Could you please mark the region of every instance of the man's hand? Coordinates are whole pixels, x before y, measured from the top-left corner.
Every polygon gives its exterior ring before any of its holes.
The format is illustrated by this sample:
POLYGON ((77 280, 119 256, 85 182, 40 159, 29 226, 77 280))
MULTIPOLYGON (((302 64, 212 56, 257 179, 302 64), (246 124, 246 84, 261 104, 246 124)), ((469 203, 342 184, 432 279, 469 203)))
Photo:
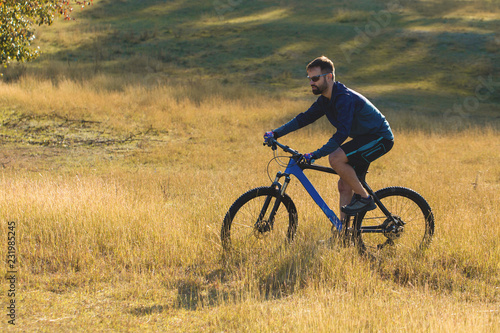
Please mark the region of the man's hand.
POLYGON ((270 139, 273 139, 274 137, 274 132, 270 131, 269 131, 264 134, 264 143, 268 145, 269 145, 270 139))
POLYGON ((314 163, 315 159, 314 155, 311 153, 307 153, 303 155, 303 157, 306 162, 306 163, 310 164, 314 163))

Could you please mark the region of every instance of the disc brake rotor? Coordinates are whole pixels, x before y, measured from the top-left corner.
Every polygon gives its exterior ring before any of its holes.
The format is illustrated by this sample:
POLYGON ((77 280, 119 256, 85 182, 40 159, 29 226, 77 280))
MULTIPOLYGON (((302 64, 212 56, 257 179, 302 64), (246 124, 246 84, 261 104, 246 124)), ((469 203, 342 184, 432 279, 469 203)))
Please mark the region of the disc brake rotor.
POLYGON ((384 229, 383 233, 388 239, 393 240, 397 239, 401 237, 404 231, 404 227, 405 223, 403 222, 399 216, 393 216, 393 219, 389 218, 384 221, 383 226, 384 224, 384 229))
POLYGON ((254 227, 254 233, 255 237, 259 238, 263 238, 267 232, 271 231, 269 221, 265 220, 263 220, 257 222, 254 227))

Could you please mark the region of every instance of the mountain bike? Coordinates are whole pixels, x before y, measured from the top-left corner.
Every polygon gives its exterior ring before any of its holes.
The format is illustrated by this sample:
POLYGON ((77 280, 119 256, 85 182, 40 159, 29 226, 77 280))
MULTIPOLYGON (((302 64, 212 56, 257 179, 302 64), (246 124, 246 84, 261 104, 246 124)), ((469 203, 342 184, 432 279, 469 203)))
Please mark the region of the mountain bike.
POLYGON ((298 225, 298 216, 296 206, 286 191, 293 176, 298 179, 315 203, 319 206, 331 223, 333 233, 344 245, 355 246, 363 253, 381 251, 385 248, 419 250, 427 248, 434 233, 434 218, 431 208, 425 199, 415 191, 404 187, 387 187, 374 192, 365 181, 368 168, 356 171, 361 184, 374 199, 377 206, 375 210, 345 217, 342 221, 328 206, 305 174, 304 170, 309 170, 331 174, 336 174, 335 170, 329 167, 307 163, 299 152, 272 139, 267 144, 274 150, 274 159, 285 158, 276 154, 277 146, 290 155, 284 156, 289 159, 284 172, 278 171, 274 180, 270 186, 254 188, 243 194, 231 205, 224 218, 221 233, 221 240, 224 251, 243 254, 255 252, 256 247, 261 245, 268 250, 294 241, 298 225))

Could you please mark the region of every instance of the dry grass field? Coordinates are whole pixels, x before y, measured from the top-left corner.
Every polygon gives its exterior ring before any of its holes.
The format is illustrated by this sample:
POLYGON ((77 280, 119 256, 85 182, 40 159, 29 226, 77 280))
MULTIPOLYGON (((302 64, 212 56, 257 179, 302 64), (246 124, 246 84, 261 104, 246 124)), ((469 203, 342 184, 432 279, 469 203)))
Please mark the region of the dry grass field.
MULTIPOLYGON (((213 95, 210 86, 200 103, 178 95, 179 86, 154 88, 132 87, 113 93, 67 83, 59 86, 33 81, 1 86, 1 99, 11 105, 22 105, 32 112, 30 117, 4 113, 0 212, 2 239, 6 239, 7 221, 16 221, 19 266, 17 327, 23 330, 60 331, 98 330, 209 331, 403 331, 496 331, 500 320, 500 241, 499 210, 500 164, 498 131, 481 127, 441 134, 396 129, 397 144, 387 157, 375 162, 368 179, 374 189, 397 184, 417 189, 430 202, 436 217, 436 235, 429 250, 418 256, 387 254, 374 263, 358 255, 355 249, 319 246, 317 241, 329 237, 330 224, 296 181, 288 190, 299 210, 299 228, 296 243, 279 254, 258 257, 239 265, 223 264, 218 233, 224 213, 237 196, 253 186, 267 185, 266 164, 273 154, 261 144, 261 133, 295 109, 307 106, 304 101, 287 101, 255 93, 235 100, 228 91, 213 95), (67 111, 57 118, 50 110, 67 111), (122 110, 111 117, 113 110, 122 110)), ((305 152, 322 143, 328 135, 322 123, 283 138, 285 142, 305 152)), ((333 208, 337 199, 334 178, 310 176, 333 208)), ((6 256, 5 240, 0 255, 6 256)))
MULTIPOLYGON (((81 41, 57 24, 41 32, 48 54, 34 64, 8 67, 0 84, 0 257, 7 258, 9 221, 15 221, 16 260, 16 326, 8 324, 9 281, 0 282, 0 331, 70 332, 74 331, 245 332, 500 332, 500 149, 498 85, 475 91, 477 75, 467 83, 453 72, 446 81, 445 71, 438 72, 427 81, 411 80, 404 76, 375 79, 375 74, 392 70, 367 64, 365 72, 354 72, 362 60, 344 65, 346 83, 375 100, 394 128, 396 144, 390 153, 373 164, 367 179, 374 189, 397 185, 409 187, 424 195, 434 211, 437 226, 431 247, 423 253, 383 252, 373 261, 359 255, 356 249, 322 245, 317 242, 330 237, 330 223, 296 180, 287 191, 297 205, 299 222, 296 241, 276 254, 261 252, 243 262, 223 262, 219 236, 223 217, 233 200, 252 187, 270 185, 266 169, 273 152, 262 144, 262 135, 307 108, 313 100, 306 83, 289 70, 290 89, 286 89, 275 72, 258 84, 253 80, 267 70, 274 71, 271 60, 256 61, 247 71, 234 62, 219 75, 209 70, 215 56, 207 51, 194 60, 186 50, 186 65, 169 63, 168 55, 141 58, 162 67, 145 75, 133 69, 135 47, 143 47, 140 33, 130 37, 103 22, 102 10, 113 5, 108 1, 96 1, 91 18, 99 22, 98 30, 82 29, 81 41), (138 39, 125 45, 132 58, 114 58, 114 44, 103 57, 72 63, 65 58, 85 51, 85 39, 110 32, 121 39, 138 39), (442 112, 452 109, 454 102, 470 107, 468 114, 442 112), (201 60, 199 78, 189 65, 201 60), (446 87, 434 94, 434 87, 446 87)), ((322 120, 280 140, 301 151, 308 152, 323 144, 332 133, 327 123, 322 120)), ((474 25, 452 18, 465 12, 442 13, 460 29, 483 31, 498 25, 498 11, 492 10, 487 0, 469 14, 474 25)), ((220 31, 220 14, 203 15, 201 22, 215 31, 190 25, 182 31, 169 27, 174 57, 190 44, 181 37, 220 31)), ((420 16, 430 31, 445 23, 429 18, 433 1, 419 1, 420 7, 402 1, 406 9, 392 18, 396 27, 420 16)), ((337 206, 336 177, 312 174, 310 178, 331 207, 337 206)), ((361 24, 352 17, 364 17, 358 8, 345 8, 336 18, 341 30, 345 24, 361 24)), ((235 25, 251 4, 233 2, 234 9, 224 11, 224 19, 235 25)), ((195 15, 176 0, 165 11, 178 27, 175 14, 195 15)), ((425 67, 412 59, 412 64, 390 64, 397 73, 425 67)), ((308 62, 310 56, 291 52, 289 66, 308 62)), ((494 75, 497 63, 486 61, 481 76, 494 75)), ((159 38, 164 26, 143 28, 159 38)), ((253 30, 258 32, 260 20, 245 18, 253 30)), ((307 14, 293 0, 297 14, 297 21, 307 14)), ((7 260, 0 267, 1 276, 9 277, 7 260)), ((273 8, 263 20, 284 15, 273 8)), ((498 51, 489 43, 489 55, 498 57, 498 51)), ((273 175, 280 167, 272 162, 269 170, 273 175)), ((113 20, 123 19, 124 13, 118 10, 113 20)), ((245 34, 241 27, 233 27, 235 34, 245 34)), ((462 48, 449 39, 449 48, 462 48)), ((116 2, 132 6, 133 0, 116 2)), ((376 38, 390 38, 388 31, 376 38)))

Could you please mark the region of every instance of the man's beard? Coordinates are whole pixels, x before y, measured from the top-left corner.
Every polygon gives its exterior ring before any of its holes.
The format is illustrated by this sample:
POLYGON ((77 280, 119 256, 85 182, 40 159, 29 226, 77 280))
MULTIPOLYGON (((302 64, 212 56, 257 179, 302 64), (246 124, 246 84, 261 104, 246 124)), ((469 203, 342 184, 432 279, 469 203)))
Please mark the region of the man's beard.
POLYGON ((323 92, 325 88, 321 89, 321 88, 315 85, 310 87, 312 87, 312 89, 312 91, 314 95, 319 95, 323 93, 321 92, 323 92), (315 86, 316 88, 317 89, 313 89, 315 86))

